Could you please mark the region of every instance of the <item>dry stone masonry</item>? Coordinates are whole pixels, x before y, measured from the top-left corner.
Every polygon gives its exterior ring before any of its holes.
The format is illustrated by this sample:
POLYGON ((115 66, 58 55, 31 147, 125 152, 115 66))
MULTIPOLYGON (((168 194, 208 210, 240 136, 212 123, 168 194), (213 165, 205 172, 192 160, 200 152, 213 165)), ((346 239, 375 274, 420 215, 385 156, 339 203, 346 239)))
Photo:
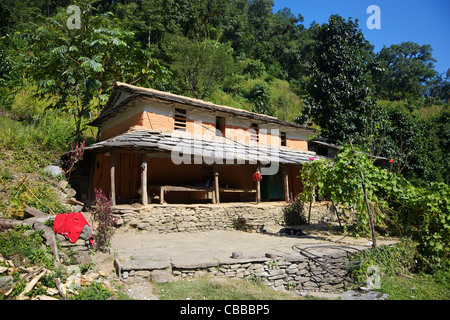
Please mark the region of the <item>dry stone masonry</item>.
MULTIPOLYGON (((116 272, 121 278, 140 277, 153 281, 162 282, 196 278, 207 275, 229 278, 245 279, 261 281, 267 285, 278 290, 286 290, 300 294, 304 292, 315 291, 335 292, 343 290, 349 283, 346 277, 347 270, 319 262, 304 256, 299 253, 287 256, 267 253, 260 257, 245 257, 239 252, 230 253, 230 258, 225 261, 213 261, 194 263, 179 263, 166 259, 161 259, 150 256, 138 255, 127 257, 117 257, 114 262, 116 272)), ((214 230, 241 230, 252 232, 277 231, 284 227, 283 206, 278 203, 260 205, 246 204, 202 205, 142 205, 119 206, 115 207, 114 213, 118 218, 118 227, 125 229, 135 229, 148 232, 161 233, 186 232, 194 232, 214 230)), ((331 212, 329 204, 325 203, 318 203, 313 206, 315 222, 322 221, 329 219, 331 212)), ((329 259, 343 258, 330 256, 329 259)))
MULTIPOLYGON (((166 260, 154 260, 149 257, 141 256, 136 256, 126 261, 115 260, 114 264, 119 277, 125 278, 139 276, 153 281, 160 282, 174 281, 182 279, 193 279, 209 275, 213 276, 261 281, 268 286, 277 290, 290 291, 299 294, 306 293, 310 291, 339 292, 350 285, 347 276, 347 270, 316 262, 300 255, 282 256, 267 254, 263 257, 258 257, 234 259, 230 258, 226 261, 188 264, 179 264, 166 260)), ((330 257, 330 259, 340 259, 343 257, 330 257)))
MULTIPOLYGON (((143 206, 139 205, 125 206, 119 206, 114 209, 115 216, 118 217, 118 226, 126 228, 133 228, 157 233, 190 232, 214 230, 239 230, 253 232, 258 232, 280 230, 284 225, 283 209, 284 205, 278 203, 259 205, 247 204, 223 204, 219 206, 215 205, 153 205, 143 206)), ((334 219, 334 213, 331 212, 329 203, 317 203, 313 206, 312 223, 328 219, 331 214, 334 219)))

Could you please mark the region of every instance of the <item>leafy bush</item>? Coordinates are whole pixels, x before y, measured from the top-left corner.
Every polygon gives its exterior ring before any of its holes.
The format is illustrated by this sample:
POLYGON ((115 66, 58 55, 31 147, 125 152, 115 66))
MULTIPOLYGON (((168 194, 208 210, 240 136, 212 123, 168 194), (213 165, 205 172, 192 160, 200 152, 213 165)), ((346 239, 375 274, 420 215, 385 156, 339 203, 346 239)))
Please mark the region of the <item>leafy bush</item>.
POLYGON ((7 214, 10 218, 19 219, 23 219, 23 210, 26 205, 33 207, 45 213, 58 213, 66 211, 68 209, 63 205, 62 205, 51 183, 47 181, 29 181, 25 179, 21 179, 18 183, 13 185, 11 189, 11 195, 9 199, 9 206, 7 214))
POLYGON ((314 161, 304 164, 300 173, 307 193, 311 193, 311 186, 315 184, 318 194, 344 207, 353 208, 358 222, 355 229, 358 234, 369 234, 368 217, 362 187, 362 180, 360 174, 362 172, 377 230, 386 234, 393 234, 410 237, 418 243, 418 259, 423 269, 430 271, 447 266, 450 256, 450 190, 448 185, 443 183, 431 183, 425 188, 415 186, 401 176, 373 165, 372 161, 361 151, 356 148, 354 153, 347 144, 338 153, 333 164, 325 161, 314 161))
MULTIPOLYGON (((371 249, 364 252, 366 258, 361 265, 354 269, 349 269, 349 273, 357 283, 364 283, 367 279, 367 271, 370 266, 374 265, 379 267, 382 274, 385 275, 395 275, 401 273, 406 274, 415 271, 417 266, 416 259, 418 253, 417 250, 417 243, 414 243, 412 240, 406 239, 392 246, 384 245, 379 246, 377 250, 371 249)), ((354 260, 364 259, 363 254, 359 254, 354 257, 354 260)))
POLYGON ((54 257, 49 247, 43 244, 43 240, 39 233, 31 230, 31 226, 18 226, 14 228, 0 233, 0 254, 9 259, 13 260, 15 266, 21 265, 25 267, 32 265, 42 265, 49 269, 53 268, 54 261, 54 257))
POLYGON ((70 300, 106 300, 114 294, 106 288, 101 284, 99 283, 94 282, 89 286, 85 287, 79 291, 77 295, 70 296, 70 300))
POLYGON ((286 225, 297 225, 306 224, 307 222, 306 216, 305 216, 303 199, 300 197, 290 202, 289 205, 283 208, 283 214, 284 220, 286 225))

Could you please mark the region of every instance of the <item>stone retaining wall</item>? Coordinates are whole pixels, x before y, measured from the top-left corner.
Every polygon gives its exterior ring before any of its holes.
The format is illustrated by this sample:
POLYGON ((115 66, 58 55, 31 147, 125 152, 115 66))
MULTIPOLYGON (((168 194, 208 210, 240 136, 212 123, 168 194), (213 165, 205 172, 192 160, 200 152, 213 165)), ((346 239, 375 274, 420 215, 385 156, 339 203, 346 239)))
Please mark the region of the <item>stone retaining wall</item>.
POLYGON ((124 279, 131 277, 141 277, 158 282, 163 282, 197 278, 209 275, 218 277, 242 279, 261 281, 268 286, 280 291, 289 291, 295 294, 303 294, 309 292, 341 292, 351 284, 346 277, 347 273, 345 269, 333 267, 333 263, 320 263, 299 255, 286 257, 275 256, 274 258, 261 257, 253 258, 230 259, 223 262, 212 262, 180 265, 169 261, 154 261, 150 259, 136 258, 123 262, 116 258, 114 264, 118 275, 124 279))
POLYGON ((206 268, 196 267, 173 267, 172 274, 175 280, 185 278, 189 279, 207 275, 219 276, 223 277, 261 281, 268 286, 278 290, 292 290, 293 292, 300 293, 310 291, 339 292, 349 284, 345 277, 346 275, 346 270, 334 268, 329 265, 325 267, 311 260, 306 260, 301 257, 294 258, 254 259, 245 259, 229 264, 222 264, 206 268))
MULTIPOLYGON (((239 230, 255 232, 261 232, 263 231, 274 232, 278 231, 284 224, 283 209, 287 204, 283 202, 276 202, 272 203, 262 203, 258 205, 242 203, 214 205, 151 205, 143 206, 139 205, 117 206, 114 209, 115 216, 118 217, 118 226, 128 228, 135 228, 139 230, 144 230, 157 233, 188 232, 215 230, 239 230)), ((330 210, 330 204, 327 202, 318 202, 313 205, 311 216, 311 223, 314 223, 334 218, 334 214, 330 210)))

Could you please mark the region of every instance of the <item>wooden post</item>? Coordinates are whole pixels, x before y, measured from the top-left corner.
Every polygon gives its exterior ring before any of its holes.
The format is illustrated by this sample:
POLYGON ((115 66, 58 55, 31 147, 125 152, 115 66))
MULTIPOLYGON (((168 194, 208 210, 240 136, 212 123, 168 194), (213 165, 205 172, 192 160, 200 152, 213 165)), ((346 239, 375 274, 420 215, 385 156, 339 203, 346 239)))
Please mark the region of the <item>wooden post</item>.
POLYGON ((142 163, 141 168, 142 166, 141 179, 142 199, 142 204, 147 206, 148 202, 147 183, 147 156, 148 155, 144 154, 142 156, 142 163))
POLYGON ((219 174, 217 165, 214 165, 213 169, 214 173, 214 199, 215 197, 214 203, 218 204, 220 203, 219 186, 219 174))
POLYGON ((164 202, 164 198, 165 188, 166 187, 162 186, 160 188, 160 204, 163 204, 164 202))
POLYGON ((284 189, 284 197, 286 202, 289 202, 290 198, 289 197, 289 180, 288 169, 286 166, 282 166, 283 181, 284 189))
MULTIPOLYGON (((260 180, 256 181, 256 204, 259 204, 261 201, 261 190, 260 181, 258 181, 260 180)), ((261 171, 259 165, 256 166, 256 171, 259 172, 261 171)))
MULTIPOLYGON (((368 198, 365 184, 364 177, 361 171, 359 171, 360 176, 362 180, 362 184, 364 195, 364 197, 368 213, 370 225, 370 227, 372 235, 372 244, 374 249, 377 249, 376 238, 375 231, 372 214, 368 198)), ((351 148, 354 154, 355 154, 355 152, 352 144, 352 140, 351 139, 349 140, 351 148)), ((361 163, 363 170, 365 170, 363 164, 361 163)))
POLYGON ((115 206, 116 204, 115 182, 115 171, 114 156, 114 152, 112 149, 110 152, 110 181, 111 193, 112 205, 115 206))

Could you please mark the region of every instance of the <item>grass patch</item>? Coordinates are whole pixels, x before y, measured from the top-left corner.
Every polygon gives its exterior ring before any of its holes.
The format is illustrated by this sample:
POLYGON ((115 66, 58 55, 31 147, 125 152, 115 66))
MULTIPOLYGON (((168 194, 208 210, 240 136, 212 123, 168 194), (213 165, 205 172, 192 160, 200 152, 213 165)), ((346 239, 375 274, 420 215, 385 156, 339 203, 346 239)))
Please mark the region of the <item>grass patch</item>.
POLYGON ((296 297, 288 293, 277 291, 267 286, 263 283, 259 281, 243 280, 208 277, 203 277, 198 279, 188 280, 182 280, 171 282, 154 284, 155 292, 161 300, 184 300, 188 299, 193 300, 283 300, 306 299, 302 297, 296 297))
POLYGON ((388 294, 388 300, 450 300, 450 283, 447 281, 443 281, 434 275, 422 274, 415 274, 410 278, 395 276, 386 276, 381 278, 381 287, 379 291, 388 294))
POLYGON ((37 265, 44 266, 48 269, 53 269, 54 258, 50 248, 43 243, 43 240, 39 233, 32 230, 31 226, 18 226, 5 232, 0 232, 0 254, 7 259, 11 259, 14 263, 15 266, 22 266, 27 267, 33 265, 37 265))

